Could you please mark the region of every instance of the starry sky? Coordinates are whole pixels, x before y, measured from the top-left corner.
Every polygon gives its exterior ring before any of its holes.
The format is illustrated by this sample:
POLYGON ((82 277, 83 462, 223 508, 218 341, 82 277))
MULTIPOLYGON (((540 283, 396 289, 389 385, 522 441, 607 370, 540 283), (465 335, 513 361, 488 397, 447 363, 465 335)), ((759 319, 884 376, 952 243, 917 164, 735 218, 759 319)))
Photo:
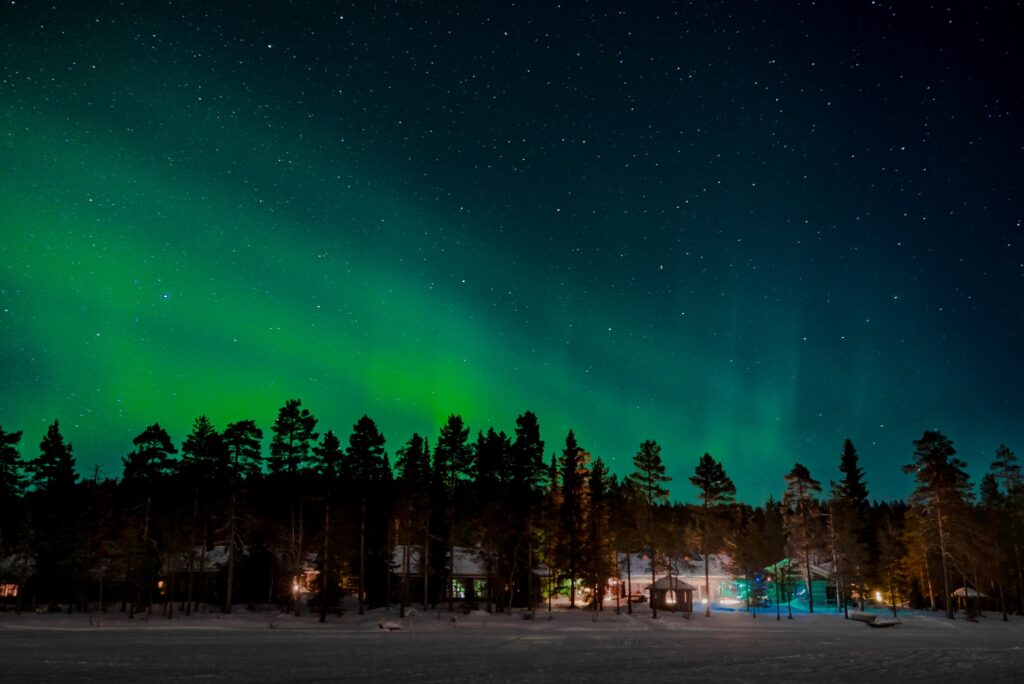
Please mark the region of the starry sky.
POLYGON ((924 429, 942 429, 979 478, 1000 442, 1024 452, 1024 228, 1024 151, 1018 3, 891 6, 881 2, 590 3, 388 2, 4 2, 0 9, 0 426, 25 432, 22 454, 32 458, 48 424, 58 417, 84 472, 118 476, 132 437, 157 420, 180 442, 201 412, 219 425, 252 417, 267 431, 283 401, 298 396, 327 429, 346 435, 363 412, 375 418, 393 451, 415 431, 433 437, 448 414, 460 413, 473 429, 512 429, 523 410, 537 412, 550 455, 573 427, 581 445, 625 475, 642 439, 661 443, 674 499, 695 500, 688 478, 704 451, 722 461, 748 503, 781 496, 784 474, 799 460, 824 484, 835 478, 843 438, 855 441, 873 498, 904 498, 913 484, 900 470, 924 429))

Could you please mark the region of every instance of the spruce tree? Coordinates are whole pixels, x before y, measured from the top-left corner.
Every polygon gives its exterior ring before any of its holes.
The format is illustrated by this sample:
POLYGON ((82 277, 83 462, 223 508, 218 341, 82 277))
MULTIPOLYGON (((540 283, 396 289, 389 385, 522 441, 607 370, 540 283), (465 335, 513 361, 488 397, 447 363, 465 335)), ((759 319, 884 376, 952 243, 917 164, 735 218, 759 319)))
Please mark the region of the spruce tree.
POLYGON ((562 559, 568 575, 570 586, 570 607, 575 609, 576 586, 581 566, 585 511, 585 486, 588 470, 584 457, 585 451, 580 448, 571 429, 567 434, 561 462, 562 500, 560 509, 563 537, 562 559))
POLYGON ((186 484, 194 485, 201 481, 224 481, 226 474, 228 456, 223 437, 204 414, 194 420, 192 430, 181 445, 182 457, 179 469, 186 480, 186 484))
POLYGON ((596 621, 598 612, 603 609, 603 600, 608 579, 613 567, 611 549, 614 548, 609 539, 609 509, 608 470, 601 459, 597 458, 593 463, 587 479, 588 507, 586 518, 586 538, 583 551, 584 579, 594 592, 593 614, 596 621))
POLYGON ((59 421, 55 420, 40 443, 40 455, 31 463, 32 483, 38 490, 59 495, 68 495, 78 479, 78 475, 75 471, 75 460, 71 443, 66 443, 59 427, 59 421))
POLYGON ((542 519, 543 486, 547 476, 544 460, 544 442, 541 438, 538 418, 532 411, 526 411, 516 418, 515 436, 509 450, 510 465, 505 477, 510 501, 509 522, 514 531, 507 541, 506 556, 509 566, 511 585, 514 590, 510 601, 519 594, 519 603, 532 609, 536 592, 533 584, 538 544, 535 539, 535 532, 542 519))
POLYGON ((871 533, 868 517, 870 513, 867 488, 864 482, 857 452, 851 440, 845 439, 840 457, 839 470, 843 477, 837 482, 832 482, 828 521, 829 538, 837 587, 837 597, 846 615, 848 600, 854 589, 863 600, 870 549, 875 545, 870 543, 871 533))

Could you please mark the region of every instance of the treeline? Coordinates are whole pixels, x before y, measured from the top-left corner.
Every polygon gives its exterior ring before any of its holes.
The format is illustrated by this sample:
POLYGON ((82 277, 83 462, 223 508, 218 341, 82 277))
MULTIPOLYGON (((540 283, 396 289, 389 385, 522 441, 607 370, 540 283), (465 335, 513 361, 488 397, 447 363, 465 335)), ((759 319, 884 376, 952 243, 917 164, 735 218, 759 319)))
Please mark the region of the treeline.
MULTIPOLYGON (((262 451, 263 432, 252 419, 217 427, 202 415, 178 446, 158 423, 145 428, 133 441, 120 480, 78 477, 73 450, 54 421, 40 442, 37 456, 25 458, 21 432, 0 432, 0 606, 22 610, 115 608, 132 613, 158 605, 164 614, 271 604, 299 612, 307 603, 325 617, 351 595, 359 609, 387 604, 455 607, 456 601, 473 601, 490 611, 532 606, 554 592, 567 596, 572 604, 600 608, 609 580, 630 576, 629 553, 652 558, 650 578, 629 578, 646 584, 671 571, 667 558, 708 559, 711 553, 727 553, 733 574, 748 581, 747 601, 757 601, 764 577, 805 584, 813 612, 812 567, 828 567, 840 605, 869 600, 955 612, 954 589, 968 586, 997 601, 1004 614, 1024 612, 1020 533, 1024 526, 1024 486, 1015 454, 1001 445, 976 494, 950 440, 938 432, 924 432, 904 468, 917 482, 908 502, 872 503, 854 445, 847 439, 838 455, 838 477, 825 488, 801 463, 788 470, 784 498, 755 507, 735 502, 735 488, 721 463, 707 453, 697 459, 690 482, 699 504, 671 504, 660 445, 650 439, 639 445, 630 475, 619 478, 577 442, 572 430, 548 460, 536 415, 527 411, 517 418, 512 436, 492 429, 472 435, 460 416, 450 416, 434 439, 414 434, 389 458, 384 437, 370 417, 359 418, 345 441, 331 430, 319 434, 317 419, 296 399, 285 402, 272 426, 269 453, 262 451), (458 587, 452 570, 457 548, 477 548, 488 578, 482 587, 458 587)), ((623 596, 628 611, 634 597, 623 596)))

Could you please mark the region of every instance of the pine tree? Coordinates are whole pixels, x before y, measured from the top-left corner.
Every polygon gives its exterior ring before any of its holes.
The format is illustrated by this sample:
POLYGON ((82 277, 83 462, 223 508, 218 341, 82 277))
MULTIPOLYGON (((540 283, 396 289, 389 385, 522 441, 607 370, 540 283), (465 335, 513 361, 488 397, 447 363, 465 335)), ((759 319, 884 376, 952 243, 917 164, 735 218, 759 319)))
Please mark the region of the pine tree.
POLYGON ((230 613, 232 609, 233 594, 238 538, 238 523, 242 502, 239 495, 242 483, 260 474, 262 430, 258 428, 254 420, 248 419, 231 423, 226 427, 221 440, 227 455, 226 465, 229 501, 228 508, 228 568, 224 607, 224 612, 230 613))
POLYGON ((442 486, 445 494, 445 509, 444 516, 446 531, 446 562, 447 566, 445 588, 449 612, 454 611, 454 552, 457 541, 457 505, 463 482, 472 474, 472 452, 468 444, 469 429, 459 415, 451 415, 441 429, 434 451, 434 467, 435 475, 442 486))
MULTIPOLYGON (((219 492, 227 478, 227 452, 222 436, 204 414, 194 420, 192 431, 181 445, 182 456, 178 469, 182 484, 192 492, 191 519, 189 527, 189 540, 186 554, 188 575, 185 614, 190 615, 192 610, 197 545, 196 537, 201 528, 204 532, 209 518, 214 492, 219 492)), ((205 557, 205 534, 203 534, 202 551, 205 557)), ((201 558, 200 564, 205 567, 205 558, 201 558)))
POLYGON ((143 589, 146 588, 147 604, 151 604, 151 596, 156 559, 154 555, 156 548, 151 535, 153 524, 152 515, 155 508, 158 512, 162 503, 162 486, 167 477, 174 471, 174 463, 171 456, 177 453, 169 435, 158 423, 154 423, 133 439, 134 450, 123 458, 123 486, 144 491, 143 519, 137 542, 138 574, 136 578, 136 600, 132 608, 142 604, 143 589))
MULTIPOLYGON (((382 558, 380 546, 386 547, 386 525, 384 530, 385 540, 383 544, 379 543, 379 529, 368 527, 368 500, 377 505, 386 505, 389 501, 384 486, 391 482, 390 464, 384 448, 386 441, 373 420, 364 415, 353 427, 346 453, 353 483, 360 495, 359 524, 359 562, 358 610, 360 615, 364 614, 367 601, 368 545, 372 557, 383 561, 386 567, 390 562, 390 557, 382 558)), ((388 516, 384 514, 383 519, 387 520, 388 516)))
POLYGON ((706 605, 705 616, 711 617, 711 601, 709 575, 709 555, 712 549, 710 532, 712 514, 722 507, 734 503, 736 490, 735 486, 725 472, 724 467, 706 452, 700 459, 690 482, 700 490, 701 506, 701 554, 704 560, 706 605))
POLYGON ((397 481, 400 500, 400 509, 405 513, 402 522, 404 538, 400 616, 404 618, 409 594, 410 550, 420 533, 422 542, 419 555, 420 571, 423 581, 423 610, 427 609, 429 586, 430 531, 431 464, 429 442, 415 432, 408 442, 397 451, 396 469, 398 474, 397 481))
POLYGON ((933 533, 939 552, 945 610, 950 619, 955 618, 951 597, 949 560, 954 542, 954 519, 963 512, 969 499, 969 484, 964 462, 955 457, 956 452, 951 441, 938 431, 925 431, 921 439, 915 441, 914 461, 904 466, 904 472, 914 473, 917 485, 910 498, 911 505, 917 508, 934 526, 933 533))
POLYGON ((126 484, 145 483, 150 483, 173 472, 174 466, 171 455, 178 453, 168 434, 158 423, 154 423, 133 439, 133 445, 137 448, 122 458, 123 468, 123 479, 126 484))
POLYGON ((222 439, 227 452, 227 467, 230 477, 240 481, 257 476, 261 472, 263 431, 259 428, 254 420, 248 419, 230 423, 226 428, 223 434, 222 439))
POLYGON ((342 477, 344 454, 340 441, 331 429, 323 435, 321 442, 312 449, 314 457, 313 466, 322 488, 324 511, 323 546, 320 558, 320 576, 321 584, 319 600, 320 612, 319 621, 325 624, 328 604, 331 598, 329 590, 330 586, 330 555, 331 505, 337 486, 342 477))
POLYGON ((814 495, 821 492, 820 482, 812 478, 807 468, 797 462, 789 473, 785 477, 787 488, 783 498, 783 505, 788 511, 787 527, 790 540, 802 554, 802 560, 805 565, 809 612, 814 613, 812 582, 811 550, 817 539, 817 531, 814 527, 815 508, 814 495))
POLYGON ((271 474, 276 475, 286 474, 293 477, 307 465, 311 446, 319 436, 315 431, 317 421, 308 410, 301 407, 301 399, 289 399, 279 411, 272 429, 274 435, 271 442, 268 463, 271 474))
POLYGON ((1001 444, 996 450, 996 457, 990 466, 990 470, 996 481, 1002 487, 1004 516, 1008 524, 1016 598, 1016 611, 1020 614, 1024 613, 1024 563, 1022 563, 1022 550, 1019 534, 1024 528, 1024 480, 1021 473, 1021 467, 1014 453, 1005 445, 1001 444))
POLYGON ((635 471, 628 476, 637 486, 647 510, 647 523, 646 534, 650 551, 651 573, 651 598, 652 617, 657 619, 654 584, 656 579, 657 548, 655 543, 654 514, 656 506, 667 501, 669 490, 662 485, 672 479, 665 475, 665 467, 661 458, 661 448, 654 440, 644 440, 633 459, 635 471))

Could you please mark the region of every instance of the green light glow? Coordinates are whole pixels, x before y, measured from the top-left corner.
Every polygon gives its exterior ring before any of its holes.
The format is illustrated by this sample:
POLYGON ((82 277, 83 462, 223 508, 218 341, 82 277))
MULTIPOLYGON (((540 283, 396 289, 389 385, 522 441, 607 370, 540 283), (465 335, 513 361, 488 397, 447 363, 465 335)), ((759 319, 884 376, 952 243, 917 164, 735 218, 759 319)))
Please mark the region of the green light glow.
POLYGON ((801 67, 779 89, 790 119, 746 82, 768 77, 706 76, 693 66, 715 61, 664 38, 647 42, 654 64, 691 64, 692 76, 682 80, 673 66, 594 86, 585 75, 629 68, 628 59, 596 68, 588 51, 475 55, 475 42, 414 42, 402 53, 366 9, 352 8, 344 21, 308 10, 248 25, 153 8, 109 18, 18 5, 4 20, 13 39, 0 48, 0 235, 0 350, 5 368, 0 425, 25 432, 26 456, 57 417, 85 472, 95 463, 115 477, 133 436, 157 420, 180 442, 200 412, 217 424, 252 417, 266 432, 283 401, 298 396, 326 428, 344 434, 364 412, 376 419, 392 452, 416 430, 432 439, 448 414, 460 412, 474 431, 492 426, 511 433, 518 413, 536 411, 550 454, 573 426, 582 445, 623 475, 643 438, 662 443, 676 498, 694 497, 686 479, 705 450, 723 462, 747 502, 782 492, 782 475, 798 460, 825 482, 834 477, 843 438, 855 440, 876 497, 902 496, 910 486, 899 470, 921 430, 939 425, 976 469, 986 465, 996 444, 1022 439, 1015 388, 1022 386, 1018 166, 995 155, 1004 127, 986 133, 978 163, 962 169, 960 126, 949 132, 949 158, 911 148, 897 163, 892 121, 867 117, 838 91, 827 109, 816 99, 837 84, 801 67), (962 191, 928 175, 891 176, 899 168, 957 168, 962 191), (438 63, 426 73, 400 54, 428 54, 438 63), (725 83, 736 80, 750 100, 741 107, 725 83), (987 228, 964 239, 976 216, 987 228))

